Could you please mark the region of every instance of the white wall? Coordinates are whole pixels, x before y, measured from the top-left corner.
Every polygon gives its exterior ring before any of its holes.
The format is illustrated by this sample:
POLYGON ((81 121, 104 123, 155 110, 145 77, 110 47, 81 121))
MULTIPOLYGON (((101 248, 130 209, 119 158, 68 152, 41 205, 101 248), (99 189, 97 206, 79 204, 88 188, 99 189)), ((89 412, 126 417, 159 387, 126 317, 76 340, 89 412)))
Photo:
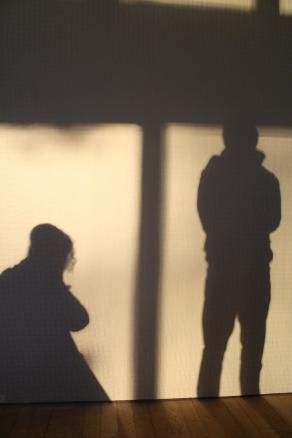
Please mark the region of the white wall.
MULTIPOLYGON (((73 334, 75 343, 111 399, 130 399, 134 397, 135 325, 134 305, 139 238, 142 128, 132 125, 108 125, 62 128, 46 126, 15 127, 7 125, 0 126, 0 182, 1 186, 0 271, 16 264, 27 254, 29 232, 37 224, 47 222, 54 224, 70 235, 74 242, 77 261, 74 271, 66 274, 66 279, 72 286, 72 291, 88 311, 91 321, 86 328, 73 334)), ((206 271, 203 248, 205 237, 200 224, 196 207, 196 198, 200 174, 212 155, 223 150, 220 128, 198 127, 187 125, 171 125, 165 128, 164 137, 165 160, 163 169, 162 206, 162 268, 160 286, 157 366, 158 370, 157 398, 196 397, 196 388, 202 349, 201 319, 206 271)), ((262 130, 258 148, 266 153, 265 165, 279 178, 282 198, 282 223, 272 238, 274 257, 271 267, 272 293, 261 383, 262 392, 292 392, 292 382, 290 334, 292 330, 292 274, 292 196, 291 191, 292 133, 273 130, 262 130)), ((221 395, 239 395, 239 329, 236 325, 226 353, 222 378, 221 395)))
MULTIPOLYGON (((220 128, 200 127, 174 125, 167 128, 165 134, 166 155, 164 188, 165 204, 163 230, 163 272, 161 294, 160 358, 160 397, 189 397, 195 394, 203 344, 201 324, 206 271, 205 255, 203 249, 205 237, 198 216, 196 204, 197 193, 200 176, 212 155, 220 153, 224 148, 220 128)), ((292 328, 292 276, 291 272, 292 260, 292 178, 291 174, 292 154, 292 143, 291 132, 273 129, 261 129, 258 148, 267 155, 263 164, 276 175, 280 182, 282 203, 282 218, 280 226, 271 237, 274 256, 271 266, 271 292, 272 296, 268 320, 260 388, 263 393, 290 392, 292 388, 292 371, 290 366, 292 351, 290 335, 292 328)), ((236 395, 240 394, 239 379, 239 362, 240 356, 239 327, 237 323, 225 355, 221 384, 221 395, 236 395)))
POLYGON ((19 262, 26 254, 29 243, 29 233, 34 226, 41 223, 51 223, 65 232, 73 239, 77 262, 73 272, 67 274, 67 281, 72 287, 72 291, 88 311, 90 318, 90 324, 81 331, 72 334, 79 349, 110 397, 119 399, 131 397, 133 382, 132 376, 133 300, 135 284, 140 199, 141 131, 137 126, 106 125, 89 128, 60 129, 43 126, 19 127, 1 126, 0 131, 0 169, 1 188, 0 271, 19 262))

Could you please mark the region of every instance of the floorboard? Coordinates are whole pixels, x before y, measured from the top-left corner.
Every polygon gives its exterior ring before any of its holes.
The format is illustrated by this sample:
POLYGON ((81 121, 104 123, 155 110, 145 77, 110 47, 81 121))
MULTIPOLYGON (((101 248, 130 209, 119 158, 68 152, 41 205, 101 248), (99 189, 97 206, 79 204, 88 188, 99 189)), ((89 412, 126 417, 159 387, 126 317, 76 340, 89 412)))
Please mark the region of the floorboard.
POLYGON ((292 438, 292 394, 287 394, 250 397, 233 397, 217 399, 199 399, 150 401, 134 402, 88 403, 68 404, 0 405, 0 438, 7 438, 247 438, 292 438))

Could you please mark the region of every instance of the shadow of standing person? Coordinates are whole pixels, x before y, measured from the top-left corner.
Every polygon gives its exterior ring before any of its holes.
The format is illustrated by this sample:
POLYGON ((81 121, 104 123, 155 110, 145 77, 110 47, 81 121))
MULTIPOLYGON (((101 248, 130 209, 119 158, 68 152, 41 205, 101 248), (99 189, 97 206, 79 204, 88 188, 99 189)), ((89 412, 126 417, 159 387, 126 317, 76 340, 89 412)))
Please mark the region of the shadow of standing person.
POLYGON ((266 156, 257 149, 258 133, 256 128, 249 120, 237 120, 224 124, 223 134, 225 149, 220 156, 213 156, 202 173, 198 193, 197 205, 200 219, 206 235, 205 249, 208 268, 205 289, 205 299, 203 313, 203 326, 204 348, 201 363, 197 390, 199 397, 215 397, 219 395, 220 379, 222 364, 228 340, 233 330, 236 316, 240 324, 241 356, 240 379, 241 393, 244 395, 260 393, 259 384, 266 330, 266 322, 270 300, 270 263, 273 256, 270 246, 269 234, 279 226, 281 215, 280 187, 277 178, 261 164, 266 156))
POLYGON ((86 310, 74 296, 63 280, 63 274, 68 265, 72 264, 74 259, 73 244, 69 236, 55 226, 48 224, 40 224, 33 229, 30 236, 30 246, 27 257, 17 265, 4 271, 0 277, 0 349, 1 353, 0 372, 0 388, 1 400, 5 402, 51 402, 74 401, 108 400, 106 393, 98 382, 74 343, 70 331, 80 331, 89 324, 89 316, 86 310))

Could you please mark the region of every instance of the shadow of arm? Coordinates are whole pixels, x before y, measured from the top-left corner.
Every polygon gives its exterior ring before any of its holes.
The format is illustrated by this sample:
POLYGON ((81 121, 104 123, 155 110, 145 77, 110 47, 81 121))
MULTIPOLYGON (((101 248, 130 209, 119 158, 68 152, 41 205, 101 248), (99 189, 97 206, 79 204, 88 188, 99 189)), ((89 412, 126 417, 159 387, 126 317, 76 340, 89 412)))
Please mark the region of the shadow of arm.
POLYGON ((72 293, 71 293, 69 288, 66 288, 66 290, 64 293, 64 311, 65 311, 68 324, 68 329, 71 331, 79 331, 86 327, 89 323, 89 315, 86 309, 72 293))

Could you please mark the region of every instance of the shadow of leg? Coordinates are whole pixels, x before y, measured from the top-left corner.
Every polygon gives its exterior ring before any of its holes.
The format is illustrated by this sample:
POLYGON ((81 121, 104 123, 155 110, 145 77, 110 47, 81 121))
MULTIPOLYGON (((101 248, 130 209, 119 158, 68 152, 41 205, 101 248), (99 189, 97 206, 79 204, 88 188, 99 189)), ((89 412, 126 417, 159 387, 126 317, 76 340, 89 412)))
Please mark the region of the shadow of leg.
POLYGON ((197 391, 199 397, 217 397, 219 394, 221 372, 223 359, 228 340, 233 330, 236 311, 234 304, 229 296, 229 291, 228 282, 224 280, 221 270, 213 270, 209 268, 206 281, 206 285, 205 300, 203 314, 203 325, 204 347, 200 369, 197 391))

